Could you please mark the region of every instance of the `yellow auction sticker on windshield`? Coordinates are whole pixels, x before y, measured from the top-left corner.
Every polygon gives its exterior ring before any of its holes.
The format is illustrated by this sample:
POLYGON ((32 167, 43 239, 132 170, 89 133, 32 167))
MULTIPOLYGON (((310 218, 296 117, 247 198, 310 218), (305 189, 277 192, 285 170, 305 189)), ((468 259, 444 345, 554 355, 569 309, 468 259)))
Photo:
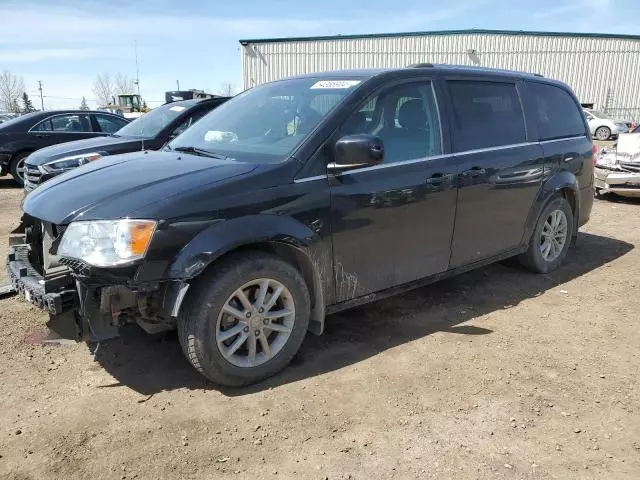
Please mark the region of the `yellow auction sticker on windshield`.
POLYGON ((312 89, 344 89, 352 87, 357 85, 362 82, 359 80, 322 80, 324 81, 319 81, 310 87, 312 89))

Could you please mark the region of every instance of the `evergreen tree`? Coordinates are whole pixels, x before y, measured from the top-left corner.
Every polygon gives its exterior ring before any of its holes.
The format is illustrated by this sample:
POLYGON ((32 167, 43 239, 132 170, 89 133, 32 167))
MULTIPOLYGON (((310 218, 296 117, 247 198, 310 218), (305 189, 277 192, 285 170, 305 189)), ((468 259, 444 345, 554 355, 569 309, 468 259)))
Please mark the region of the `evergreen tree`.
POLYGON ((11 113, 21 113, 21 111, 20 107, 18 103, 18 99, 14 99, 12 102, 10 110, 11 113))
POLYGON ((89 108, 85 97, 83 95, 81 104, 79 108, 81 110, 89 110, 89 108))
POLYGON ((28 113, 35 112, 36 110, 26 92, 24 92, 22 96, 23 107, 22 112, 23 113, 28 113))

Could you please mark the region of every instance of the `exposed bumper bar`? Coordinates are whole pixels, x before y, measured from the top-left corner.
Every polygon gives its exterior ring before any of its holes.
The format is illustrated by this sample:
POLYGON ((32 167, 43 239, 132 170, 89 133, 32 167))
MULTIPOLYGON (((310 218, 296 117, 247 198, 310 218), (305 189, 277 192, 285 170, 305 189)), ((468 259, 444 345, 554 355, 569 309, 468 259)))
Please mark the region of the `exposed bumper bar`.
POLYGON ((11 247, 7 260, 7 272, 14 289, 29 302, 53 315, 60 315, 77 307, 78 297, 70 271, 61 270, 46 279, 33 268, 28 261, 28 245, 17 245, 11 247))

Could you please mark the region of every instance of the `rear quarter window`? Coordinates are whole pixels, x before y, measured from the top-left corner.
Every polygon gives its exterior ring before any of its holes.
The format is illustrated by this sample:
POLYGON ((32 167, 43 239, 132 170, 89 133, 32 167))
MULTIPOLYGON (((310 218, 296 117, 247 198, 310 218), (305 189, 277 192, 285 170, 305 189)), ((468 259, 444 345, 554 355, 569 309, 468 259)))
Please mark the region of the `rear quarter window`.
POLYGON ((528 86, 533 102, 534 114, 538 128, 540 140, 550 140, 569 137, 586 135, 583 113, 571 95, 564 89, 551 85, 539 83, 529 82, 528 86))
POLYGON ((462 151, 518 144, 526 141, 526 133, 525 122, 521 104, 515 83, 488 82, 484 81, 467 81, 451 80, 447 82, 453 105, 454 141, 456 151, 462 151))

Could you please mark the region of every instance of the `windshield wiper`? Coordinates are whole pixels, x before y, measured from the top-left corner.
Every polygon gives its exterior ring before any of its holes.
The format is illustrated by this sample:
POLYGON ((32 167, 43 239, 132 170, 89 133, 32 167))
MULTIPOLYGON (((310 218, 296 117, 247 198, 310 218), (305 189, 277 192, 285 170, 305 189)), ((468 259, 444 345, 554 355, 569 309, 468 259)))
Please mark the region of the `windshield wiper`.
POLYGON ((194 154, 196 155, 209 157, 217 159, 222 159, 222 160, 227 158, 226 156, 195 147, 191 146, 186 146, 184 147, 168 147, 175 151, 194 154))

